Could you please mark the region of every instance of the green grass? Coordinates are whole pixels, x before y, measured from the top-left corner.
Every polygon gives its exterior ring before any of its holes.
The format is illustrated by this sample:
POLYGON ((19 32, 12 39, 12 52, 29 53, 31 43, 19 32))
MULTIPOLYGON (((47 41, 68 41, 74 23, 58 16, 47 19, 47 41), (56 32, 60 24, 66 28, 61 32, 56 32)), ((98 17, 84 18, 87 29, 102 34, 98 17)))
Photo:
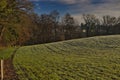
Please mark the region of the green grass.
POLYGON ((0 59, 6 59, 10 57, 15 49, 11 47, 9 48, 1 48, 0 51, 0 59))
POLYGON ((15 68, 20 80, 120 80, 120 35, 115 35, 117 36, 110 36, 96 37, 90 38, 78 39, 60 42, 51 43, 47 44, 36 45, 32 46, 28 46, 19 48, 14 59, 14 64, 15 68))

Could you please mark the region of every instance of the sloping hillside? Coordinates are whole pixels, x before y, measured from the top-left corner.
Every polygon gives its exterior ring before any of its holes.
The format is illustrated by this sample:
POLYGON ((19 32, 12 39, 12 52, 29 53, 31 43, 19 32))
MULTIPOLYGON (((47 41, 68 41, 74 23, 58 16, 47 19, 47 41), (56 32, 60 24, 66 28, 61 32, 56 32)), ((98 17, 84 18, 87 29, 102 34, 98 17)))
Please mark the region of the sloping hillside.
POLYGON ((71 40, 67 41, 51 43, 47 44, 36 45, 32 46, 27 46, 19 48, 14 58, 14 64, 15 68, 20 80, 120 80, 120 35, 115 35, 117 36, 109 36, 95 37, 80 39, 71 40))

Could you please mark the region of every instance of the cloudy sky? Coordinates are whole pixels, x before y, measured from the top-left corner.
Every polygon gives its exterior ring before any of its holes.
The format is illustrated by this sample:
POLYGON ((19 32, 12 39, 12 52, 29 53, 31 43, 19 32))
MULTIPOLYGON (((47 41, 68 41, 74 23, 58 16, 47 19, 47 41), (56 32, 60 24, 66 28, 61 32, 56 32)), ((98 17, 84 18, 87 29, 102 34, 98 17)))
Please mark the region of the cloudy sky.
POLYGON ((64 14, 68 12, 74 16, 75 18, 80 19, 82 14, 88 14, 86 13, 93 14, 94 14, 98 16, 107 15, 116 16, 120 16, 120 0, 31 0, 35 5, 35 9, 34 9, 36 13, 40 14, 44 13, 48 13, 53 10, 57 10, 62 14, 64 14))

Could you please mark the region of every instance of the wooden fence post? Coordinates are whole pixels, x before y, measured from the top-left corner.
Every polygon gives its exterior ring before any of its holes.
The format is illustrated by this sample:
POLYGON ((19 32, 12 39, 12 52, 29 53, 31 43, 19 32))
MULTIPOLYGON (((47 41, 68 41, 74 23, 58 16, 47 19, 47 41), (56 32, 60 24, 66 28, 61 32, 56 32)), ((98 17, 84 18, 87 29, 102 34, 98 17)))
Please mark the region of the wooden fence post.
POLYGON ((4 62, 5 61, 1 60, 1 80, 5 79, 4 78, 4 75, 3 68, 4 70, 3 66, 4 62))

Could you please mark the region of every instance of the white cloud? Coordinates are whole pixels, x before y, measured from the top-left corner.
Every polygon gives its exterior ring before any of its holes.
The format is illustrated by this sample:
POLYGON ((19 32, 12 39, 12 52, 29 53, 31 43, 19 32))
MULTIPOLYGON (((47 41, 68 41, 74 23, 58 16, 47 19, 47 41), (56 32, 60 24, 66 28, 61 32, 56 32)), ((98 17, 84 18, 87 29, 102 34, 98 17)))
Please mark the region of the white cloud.
POLYGON ((91 1, 89 0, 57 0, 65 4, 76 4, 81 3, 79 4, 89 3, 91 1))
POLYGON ((68 11, 72 13, 75 18, 83 22, 83 19, 81 18, 82 14, 85 14, 83 13, 88 14, 95 14, 97 16, 103 17, 101 16, 105 15, 109 15, 117 17, 120 16, 120 0, 102 0, 104 1, 101 0, 102 3, 93 4, 92 2, 91 2, 87 4, 83 4, 79 3, 73 6, 70 6, 68 10, 68 11))

